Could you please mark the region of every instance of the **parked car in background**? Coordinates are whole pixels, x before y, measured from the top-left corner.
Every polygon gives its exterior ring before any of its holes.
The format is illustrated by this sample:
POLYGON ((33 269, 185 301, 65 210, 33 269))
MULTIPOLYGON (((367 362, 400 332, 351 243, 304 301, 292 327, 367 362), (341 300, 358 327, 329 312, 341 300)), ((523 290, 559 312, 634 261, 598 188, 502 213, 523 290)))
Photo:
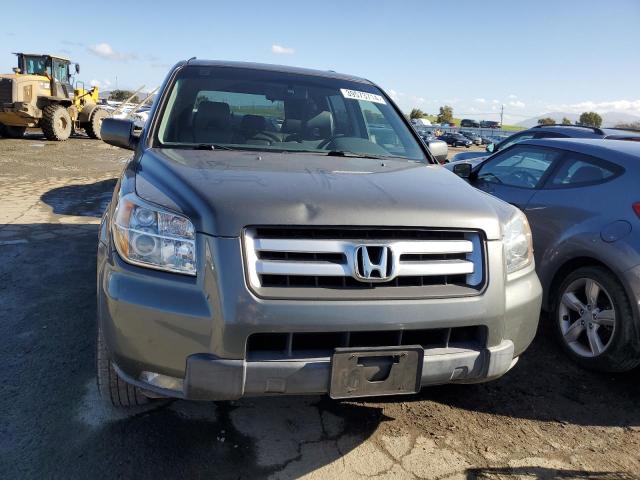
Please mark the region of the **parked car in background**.
POLYGON ((425 118, 415 118, 411 120, 411 122, 416 128, 423 127, 430 127, 432 126, 431 121, 425 118))
POLYGON ((447 145, 458 147, 463 146, 468 148, 472 145, 472 141, 463 135, 456 133, 446 133, 438 137, 438 139, 443 141, 447 143, 447 145))
POLYGON ((332 72, 247 63, 193 60, 178 63, 169 73, 141 136, 134 136, 132 121, 106 118, 101 128, 105 142, 135 151, 118 182, 100 225, 97 260, 97 380, 102 398, 116 406, 128 407, 147 402, 150 396, 203 400, 229 400, 258 395, 329 394, 333 399, 417 393, 424 386, 446 383, 475 383, 496 379, 512 368, 537 331, 542 290, 535 272, 530 230, 519 209, 477 190, 437 165, 428 150, 391 99, 371 81, 332 72), (280 132, 270 131, 264 113, 282 120, 280 132))
POLYGON ((468 139, 472 141, 474 145, 482 145, 482 138, 476 133, 469 131, 460 131, 459 133, 464 136, 468 139))
MULTIPOLYGON (((532 228, 536 267, 545 292, 543 306, 549 312, 557 339, 570 357, 586 368, 608 371, 630 370, 640 363, 640 142, 594 139, 529 139, 502 149, 473 168, 469 180, 471 184, 520 208, 525 213, 532 228)), ((463 170, 461 163, 452 163, 447 168, 463 170)))
POLYGON ((421 133, 420 135, 422 139, 426 144, 432 154, 438 163, 443 164, 448 162, 448 147, 447 143, 441 140, 436 137, 430 132, 425 131, 425 133, 421 133))
POLYGON ((494 121, 488 121, 484 120, 480 122, 480 128, 487 128, 498 129, 501 127, 500 122, 494 121))
POLYGON ((466 119, 462 119, 460 125, 461 127, 474 128, 480 128, 480 122, 476 121, 477 120, 466 119))
POLYGON ((592 138, 615 139, 636 141, 640 141, 640 131, 631 129, 609 128, 601 128, 572 125, 540 125, 518 132, 500 141, 488 144, 486 148, 487 153, 479 152, 466 152, 456 155, 451 162, 464 161, 468 161, 474 158, 482 159, 493 153, 500 151, 512 145, 525 140, 545 138, 592 138))

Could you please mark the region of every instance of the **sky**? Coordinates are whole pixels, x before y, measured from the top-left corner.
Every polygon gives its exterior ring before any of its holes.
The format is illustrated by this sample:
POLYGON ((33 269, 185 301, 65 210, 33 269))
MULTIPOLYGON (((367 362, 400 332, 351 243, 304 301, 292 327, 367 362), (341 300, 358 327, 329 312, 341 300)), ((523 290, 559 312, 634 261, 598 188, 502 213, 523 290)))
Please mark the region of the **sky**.
POLYGON ((73 15, 73 2, 62 8, 51 8, 51 3, 32 0, 30 12, 47 11, 46 28, 26 29, 38 23, 25 18, 24 1, 2 0, 3 27, 0 31, 0 72, 9 74, 16 61, 11 52, 20 51, 57 53, 81 64, 79 79, 107 90, 118 88, 134 89, 143 84, 150 89, 160 84, 171 66, 181 59, 197 58, 263 62, 337 71, 367 78, 382 86, 406 112, 415 107, 434 114, 442 104, 452 105, 456 117, 497 120, 504 104, 504 123, 516 123, 530 117, 552 111, 581 112, 587 110, 624 112, 640 116, 640 0, 569 0, 345 1, 306 2, 285 0, 220 2, 210 1, 112 1, 90 5, 80 2, 77 15, 73 15), (95 20, 90 19, 95 8, 95 20))

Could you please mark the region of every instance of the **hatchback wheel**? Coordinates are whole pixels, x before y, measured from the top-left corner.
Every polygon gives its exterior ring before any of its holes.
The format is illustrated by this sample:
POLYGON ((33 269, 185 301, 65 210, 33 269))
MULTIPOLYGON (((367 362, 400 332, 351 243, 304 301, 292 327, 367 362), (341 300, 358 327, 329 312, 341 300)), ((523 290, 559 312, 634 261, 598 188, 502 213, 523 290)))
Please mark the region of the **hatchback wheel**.
POLYGON ((638 326, 635 321, 627 295, 619 281, 608 271, 600 267, 583 267, 572 272, 561 283, 555 303, 554 315, 557 335, 561 345, 571 358, 585 368, 603 371, 623 371, 631 369, 640 364, 640 347, 638 339, 638 326))

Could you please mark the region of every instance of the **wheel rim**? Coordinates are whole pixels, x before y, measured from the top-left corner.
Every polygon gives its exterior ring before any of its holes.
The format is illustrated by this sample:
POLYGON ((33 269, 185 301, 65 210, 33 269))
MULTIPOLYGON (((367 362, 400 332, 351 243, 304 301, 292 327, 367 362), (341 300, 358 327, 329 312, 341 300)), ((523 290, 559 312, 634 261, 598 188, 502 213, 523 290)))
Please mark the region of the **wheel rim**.
POLYGON ((68 124, 67 119, 62 116, 61 115, 58 122, 61 130, 66 131, 68 124))
POLYGON ((570 284, 561 295, 558 320, 563 340, 572 351, 581 356, 591 358, 596 357, 605 352, 610 345, 613 338, 616 326, 616 313, 614 304, 609 293, 600 283, 590 278, 578 278, 570 284))

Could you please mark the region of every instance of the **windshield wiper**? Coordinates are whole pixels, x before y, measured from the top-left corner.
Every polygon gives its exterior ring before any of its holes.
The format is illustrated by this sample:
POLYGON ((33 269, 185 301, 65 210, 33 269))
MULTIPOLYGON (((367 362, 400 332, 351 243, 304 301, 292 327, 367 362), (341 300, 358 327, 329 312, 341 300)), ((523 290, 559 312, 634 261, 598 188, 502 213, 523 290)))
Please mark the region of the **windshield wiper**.
POLYGON ((228 150, 232 151, 237 149, 223 145, 214 143, 201 143, 199 144, 185 144, 185 146, 189 146, 194 149, 199 150, 228 150))
POLYGON ((333 156, 346 157, 356 158, 379 159, 398 158, 407 160, 407 158, 401 156, 389 155, 380 155, 363 153, 359 153, 351 151, 345 150, 332 150, 325 155, 329 156, 333 156))

